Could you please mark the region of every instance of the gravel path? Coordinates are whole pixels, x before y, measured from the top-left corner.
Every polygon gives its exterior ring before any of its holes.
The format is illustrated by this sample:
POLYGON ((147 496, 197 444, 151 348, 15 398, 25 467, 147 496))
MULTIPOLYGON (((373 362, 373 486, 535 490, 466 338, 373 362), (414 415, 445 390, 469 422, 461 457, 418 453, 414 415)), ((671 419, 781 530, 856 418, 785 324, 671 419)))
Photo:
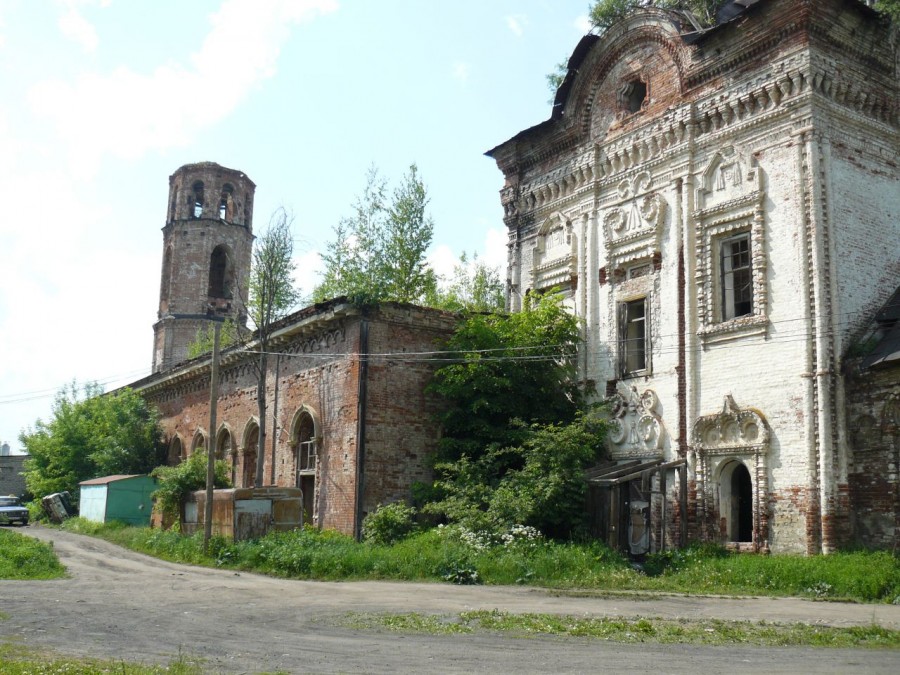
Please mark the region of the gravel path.
POLYGON ((395 612, 454 613, 475 609, 498 609, 511 612, 543 612, 595 616, 744 619, 843 626, 876 624, 900 630, 900 606, 813 602, 794 599, 666 597, 566 597, 530 588, 382 582, 305 582, 167 563, 91 538, 32 525, 19 531, 52 543, 71 577, 52 581, 0 581, 0 637, 67 653, 165 664, 180 653, 203 657, 207 672, 566 672, 650 670, 694 675, 700 670, 785 673, 900 672, 900 652, 880 650, 632 645, 576 638, 519 638, 485 633, 451 636, 405 635, 378 630, 354 631, 335 624, 347 612, 395 612))

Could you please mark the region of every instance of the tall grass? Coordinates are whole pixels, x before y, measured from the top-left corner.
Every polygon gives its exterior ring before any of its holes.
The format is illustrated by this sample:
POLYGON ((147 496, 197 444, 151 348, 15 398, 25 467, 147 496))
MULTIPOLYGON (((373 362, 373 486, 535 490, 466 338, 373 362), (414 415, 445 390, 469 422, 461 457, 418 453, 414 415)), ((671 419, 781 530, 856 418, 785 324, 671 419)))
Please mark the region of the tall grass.
POLYGON ((51 545, 23 535, 0 528, 0 579, 15 579, 19 580, 34 579, 51 579, 65 576, 65 569, 56 556, 51 545))
POLYGON ((366 544, 335 532, 310 529, 271 534, 259 540, 235 543, 220 537, 212 538, 209 555, 203 555, 201 535, 186 537, 174 532, 110 525, 100 526, 75 519, 67 522, 66 529, 97 535, 119 544, 172 561, 256 571, 289 578, 329 580, 373 579, 498 584, 525 584, 546 587, 742 595, 794 596, 829 599, 900 603, 900 560, 885 552, 852 552, 810 557, 797 556, 734 554, 717 547, 701 546, 649 557, 645 573, 634 569, 626 559, 599 542, 516 541, 506 544, 477 544, 436 528, 419 533, 392 545, 366 544))

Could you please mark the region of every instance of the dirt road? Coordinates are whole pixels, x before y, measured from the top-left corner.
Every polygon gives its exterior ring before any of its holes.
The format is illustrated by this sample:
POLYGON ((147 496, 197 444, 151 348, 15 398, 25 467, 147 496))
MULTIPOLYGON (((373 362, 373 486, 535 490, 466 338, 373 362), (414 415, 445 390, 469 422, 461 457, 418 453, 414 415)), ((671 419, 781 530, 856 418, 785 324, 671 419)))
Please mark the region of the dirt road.
POLYGON ((0 581, 0 620, 0 638, 55 649, 63 653, 166 663, 181 652, 204 658, 208 672, 517 672, 521 673, 653 670, 666 673, 733 672, 900 673, 900 653, 894 651, 652 645, 630 645, 583 639, 519 638, 490 634, 440 636, 352 630, 336 626, 336 620, 348 612, 399 612, 452 613, 472 609, 498 609, 513 612, 549 612, 582 615, 748 619, 785 622, 800 621, 843 626, 875 623, 900 630, 900 606, 818 603, 788 599, 738 599, 671 597, 650 599, 557 597, 546 591, 516 587, 462 587, 449 585, 375 582, 335 583, 293 581, 166 563, 87 537, 34 526, 19 531, 52 543, 72 577, 53 581, 0 581))

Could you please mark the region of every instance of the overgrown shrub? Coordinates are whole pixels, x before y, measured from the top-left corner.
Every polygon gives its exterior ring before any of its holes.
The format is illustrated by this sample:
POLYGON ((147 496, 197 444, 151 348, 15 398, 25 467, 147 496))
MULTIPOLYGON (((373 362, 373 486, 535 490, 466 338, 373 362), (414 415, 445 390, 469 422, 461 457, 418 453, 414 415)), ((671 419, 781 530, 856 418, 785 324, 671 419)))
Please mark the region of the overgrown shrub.
MULTIPOLYGON (((186 459, 176 466, 159 466, 150 474, 159 481, 159 486, 152 496, 156 500, 157 508, 165 515, 176 520, 180 517, 181 507, 189 493, 204 488, 206 484, 207 468, 207 453, 205 448, 198 448, 186 459)), ((216 460, 214 466, 214 488, 231 488, 229 465, 224 460, 216 460)))
POLYGON ((379 505, 375 511, 364 518, 362 525, 362 536, 364 541, 375 544, 384 545, 392 544, 412 534, 416 529, 415 518, 417 514, 416 509, 401 500, 387 505, 379 505))

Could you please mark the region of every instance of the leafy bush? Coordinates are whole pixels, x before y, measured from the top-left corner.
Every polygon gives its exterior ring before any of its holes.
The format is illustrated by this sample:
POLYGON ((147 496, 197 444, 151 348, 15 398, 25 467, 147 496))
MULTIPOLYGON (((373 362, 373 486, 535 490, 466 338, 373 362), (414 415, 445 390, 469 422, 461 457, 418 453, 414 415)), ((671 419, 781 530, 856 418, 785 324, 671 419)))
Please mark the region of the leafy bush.
MULTIPOLYGON (((205 487, 207 472, 207 453, 205 448, 199 448, 177 466, 159 466, 150 474, 159 481, 159 487, 152 495, 162 513, 174 519, 179 519, 182 505, 189 493, 205 487)), ((230 488, 230 468, 224 460, 216 460, 214 464, 214 488, 230 488)))
POLYGON ((56 556, 51 545, 20 534, 0 529, 0 579, 50 579, 65 576, 65 569, 56 556))
POLYGON ((380 504, 375 511, 364 518, 362 525, 362 536, 364 541, 375 544, 385 545, 394 543, 412 534, 416 528, 415 518, 417 513, 415 508, 407 505, 404 500, 382 506, 380 504))

